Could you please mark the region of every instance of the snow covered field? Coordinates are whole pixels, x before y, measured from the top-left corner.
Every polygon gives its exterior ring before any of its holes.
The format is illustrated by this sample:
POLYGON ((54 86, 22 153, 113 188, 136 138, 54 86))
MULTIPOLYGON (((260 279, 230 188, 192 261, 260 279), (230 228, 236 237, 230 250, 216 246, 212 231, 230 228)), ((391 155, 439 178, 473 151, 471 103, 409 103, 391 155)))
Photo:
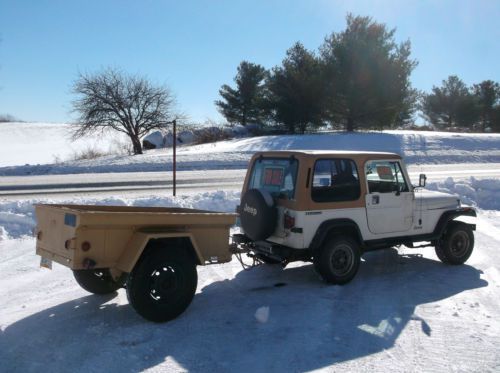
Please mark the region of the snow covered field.
MULTIPOLYGON (((45 197, 0 201, 0 372, 187 371, 201 372, 310 371, 354 371, 493 372, 500 370, 500 179, 467 177, 430 182, 427 188, 456 194, 479 209, 475 250, 466 265, 456 267, 441 265, 432 248, 410 249, 404 247, 365 254, 358 276, 346 286, 328 286, 321 282, 310 264, 294 263, 283 270, 278 266, 261 266, 244 272, 235 260, 229 264, 200 267, 197 295, 188 310, 176 320, 160 325, 146 322, 129 307, 124 290, 110 296, 94 296, 79 288, 68 269, 56 264, 52 271, 39 268, 39 258, 35 255, 33 203, 55 202, 188 207, 231 212, 239 202, 239 190, 192 192, 178 197, 138 196, 132 192, 121 192, 113 196, 45 197)), ((500 162, 500 135, 466 135, 393 131, 381 133, 292 136, 242 139, 181 149, 181 167, 196 169, 242 168, 255 150, 311 148, 384 150, 401 152, 409 163, 469 163, 500 162)), ((19 136, 9 137, 10 144, 0 135, 0 167, 0 175, 59 174, 79 172, 142 171, 164 170, 169 158, 169 150, 153 151, 138 157, 109 157, 100 160, 40 166, 18 166, 52 161, 48 148, 64 155, 66 143, 50 143, 51 137, 45 137, 37 151, 19 152, 23 144, 14 142, 19 136), (6 160, 4 143, 18 158, 6 160)))
POLYGON ((90 148, 104 152, 114 151, 124 139, 121 135, 109 136, 105 137, 99 136, 93 136, 75 141, 71 141, 70 136, 70 125, 62 123, 33 123, 16 122, 12 123, 0 123, 0 167, 11 166, 16 166, 30 164, 44 164, 53 163, 57 159, 61 161, 70 159, 76 153, 86 150, 90 148))
MULTIPOLYGON (((179 147, 177 160, 179 170, 228 169, 244 169, 253 153, 260 150, 315 149, 350 150, 384 151, 400 153, 407 163, 457 163, 500 162, 500 134, 463 134, 436 132, 399 131, 374 132, 347 134, 342 132, 306 135, 272 136, 236 139, 209 144, 179 147)), ((93 160, 69 161, 53 164, 53 154, 59 154, 63 162, 77 148, 81 150, 89 146, 107 149, 112 147, 113 138, 102 137, 96 144, 95 139, 72 144, 68 142, 66 132, 67 125, 40 126, 43 130, 37 129, 29 132, 30 128, 36 128, 37 124, 18 124, 19 128, 12 125, 7 133, 13 132, 6 137, 0 138, 0 176, 119 172, 167 171, 171 169, 172 159, 172 149, 161 149, 149 151, 140 156, 108 156, 93 160)), ((0 123, 0 133, 3 133, 5 124, 0 123)))

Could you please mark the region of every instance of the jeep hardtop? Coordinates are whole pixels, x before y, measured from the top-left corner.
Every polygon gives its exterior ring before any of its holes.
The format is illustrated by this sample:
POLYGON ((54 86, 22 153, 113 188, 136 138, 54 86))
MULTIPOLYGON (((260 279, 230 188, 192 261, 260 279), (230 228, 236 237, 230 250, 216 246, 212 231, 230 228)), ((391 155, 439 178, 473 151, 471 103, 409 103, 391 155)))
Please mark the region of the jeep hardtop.
POLYGON ((285 265, 293 260, 312 261, 316 269, 326 282, 344 284, 354 277, 358 269, 362 253, 370 250, 387 248, 402 244, 408 247, 434 246, 439 260, 451 264, 463 264, 473 251, 475 225, 455 220, 461 216, 477 216, 472 207, 462 207, 460 201, 456 196, 423 190, 426 175, 420 175, 419 186, 412 185, 402 158, 394 153, 347 151, 315 151, 270 151, 256 153, 251 159, 242 192, 241 203, 237 210, 240 216, 242 233, 233 237, 240 247, 249 251, 255 258, 268 263, 281 263, 285 265))

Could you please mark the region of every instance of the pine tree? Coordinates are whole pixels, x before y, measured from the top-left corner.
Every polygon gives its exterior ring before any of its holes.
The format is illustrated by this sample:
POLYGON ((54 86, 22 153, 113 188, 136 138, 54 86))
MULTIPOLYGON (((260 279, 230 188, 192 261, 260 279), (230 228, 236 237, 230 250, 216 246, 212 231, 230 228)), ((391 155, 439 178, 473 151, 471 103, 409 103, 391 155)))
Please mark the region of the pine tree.
POLYGON ((476 102, 474 98, 466 84, 456 76, 453 75, 444 80, 441 87, 434 86, 431 93, 423 96, 422 110, 425 117, 432 123, 439 128, 454 127, 458 126, 471 128, 477 120, 478 114, 476 102))
POLYGON ((270 112, 276 123, 284 125, 288 133, 304 133, 308 128, 322 126, 324 90, 322 71, 319 60, 314 54, 306 49, 302 44, 297 42, 294 46, 287 51, 281 66, 273 68, 266 85, 268 92, 267 99, 270 112))
POLYGON ((222 100, 215 101, 215 105, 217 106, 219 111, 226 119, 230 123, 234 124, 238 123, 244 126, 250 123, 261 123, 265 117, 265 111, 263 107, 263 99, 264 91, 263 86, 267 73, 266 69, 260 65, 254 64, 243 60, 238 67, 238 71, 234 80, 236 84, 236 89, 224 84, 219 91, 222 100))
POLYGON ((384 24, 376 23, 369 17, 354 16, 350 14, 347 17, 347 27, 344 31, 332 34, 326 38, 320 49, 323 64, 326 76, 326 84, 328 88, 327 117, 331 124, 344 126, 347 131, 352 131, 358 128, 381 128, 391 127, 409 120, 413 114, 416 103, 416 92, 411 87, 409 76, 418 63, 410 58, 411 48, 409 40, 398 45, 394 39, 395 30, 388 30, 384 24))
POLYGON ((491 128, 493 132, 500 132, 500 104, 498 105, 496 105, 493 109, 491 119, 491 128))
POLYGON ((476 99, 479 115, 479 119, 482 126, 482 131, 485 132, 487 128, 492 128, 495 117, 495 108, 500 105, 500 84, 490 80, 486 80, 473 86, 473 93, 476 99))

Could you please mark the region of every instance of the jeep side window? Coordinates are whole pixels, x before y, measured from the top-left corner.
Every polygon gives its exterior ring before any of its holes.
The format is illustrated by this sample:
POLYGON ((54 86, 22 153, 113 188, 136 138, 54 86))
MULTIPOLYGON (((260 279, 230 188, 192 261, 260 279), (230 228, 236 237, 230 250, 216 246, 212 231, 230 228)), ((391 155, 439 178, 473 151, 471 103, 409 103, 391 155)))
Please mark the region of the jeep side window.
POLYGON ((408 192, 409 189, 405 179, 399 162, 395 161, 368 161, 365 166, 365 170, 368 186, 369 193, 379 193, 408 192))
POLYGON ((311 196, 313 201, 318 202, 336 202, 357 200, 360 195, 360 189, 359 178, 356 165, 351 159, 321 159, 316 161, 314 168, 311 196))

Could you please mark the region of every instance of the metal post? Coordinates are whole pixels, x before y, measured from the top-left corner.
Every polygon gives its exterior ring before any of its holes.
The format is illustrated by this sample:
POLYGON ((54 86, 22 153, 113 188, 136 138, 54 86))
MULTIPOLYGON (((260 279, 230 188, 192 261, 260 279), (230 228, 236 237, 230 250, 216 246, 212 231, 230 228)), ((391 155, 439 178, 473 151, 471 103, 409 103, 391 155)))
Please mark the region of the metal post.
POLYGON ((177 139, 176 132, 176 120, 173 120, 173 196, 176 196, 176 143, 177 139))

